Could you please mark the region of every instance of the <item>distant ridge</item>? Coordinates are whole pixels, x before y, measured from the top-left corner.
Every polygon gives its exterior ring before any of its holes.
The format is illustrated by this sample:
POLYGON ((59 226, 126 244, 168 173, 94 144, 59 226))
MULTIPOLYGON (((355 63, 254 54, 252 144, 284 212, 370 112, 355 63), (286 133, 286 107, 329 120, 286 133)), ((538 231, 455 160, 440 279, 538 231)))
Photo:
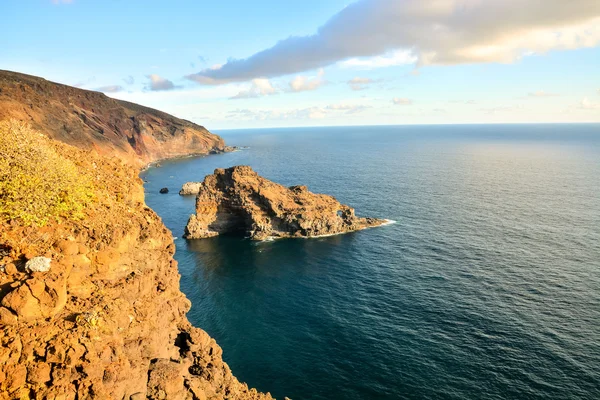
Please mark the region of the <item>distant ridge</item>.
POLYGON ((162 159, 197 154, 205 154, 224 151, 226 147, 222 138, 210 132, 204 127, 151 108, 125 101, 110 98, 103 93, 81 89, 49 81, 42 78, 10 71, 0 70, 0 120, 13 118, 27 122, 50 137, 84 149, 95 149, 102 155, 114 155, 140 166, 162 159))

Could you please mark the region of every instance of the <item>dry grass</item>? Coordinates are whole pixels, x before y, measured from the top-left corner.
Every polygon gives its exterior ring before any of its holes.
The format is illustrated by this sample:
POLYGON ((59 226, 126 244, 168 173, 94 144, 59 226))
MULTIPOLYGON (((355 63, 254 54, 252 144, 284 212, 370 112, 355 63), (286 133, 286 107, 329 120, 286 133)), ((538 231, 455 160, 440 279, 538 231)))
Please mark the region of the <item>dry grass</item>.
POLYGON ((52 141, 26 124, 15 120, 0 121, 0 218, 7 221, 16 221, 21 225, 29 226, 33 225, 42 226, 53 220, 66 219, 83 219, 83 209, 94 200, 94 189, 91 178, 74 163, 60 154, 52 141))

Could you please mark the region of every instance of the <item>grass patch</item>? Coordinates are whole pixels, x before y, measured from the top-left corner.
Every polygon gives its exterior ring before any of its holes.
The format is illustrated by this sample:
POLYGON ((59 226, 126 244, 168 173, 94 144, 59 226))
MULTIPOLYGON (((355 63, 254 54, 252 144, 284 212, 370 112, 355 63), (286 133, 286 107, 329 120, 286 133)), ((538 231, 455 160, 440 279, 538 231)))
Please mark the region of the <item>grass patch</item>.
POLYGON ((0 121, 0 218, 9 221, 15 220, 21 224, 28 226, 33 225, 42 226, 53 220, 68 219, 80 219, 84 217, 83 210, 95 199, 92 179, 87 175, 72 161, 62 156, 52 141, 26 124, 15 120, 0 121))

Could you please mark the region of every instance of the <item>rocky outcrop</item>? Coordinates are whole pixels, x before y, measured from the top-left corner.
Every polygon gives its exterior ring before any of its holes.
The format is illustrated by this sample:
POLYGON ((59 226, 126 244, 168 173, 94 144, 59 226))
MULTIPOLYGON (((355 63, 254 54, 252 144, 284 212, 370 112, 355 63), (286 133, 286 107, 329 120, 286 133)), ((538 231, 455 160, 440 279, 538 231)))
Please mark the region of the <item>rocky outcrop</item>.
POLYGON ((201 126, 172 116, 163 112, 129 102, 113 99, 99 92, 84 90, 48 81, 42 78, 9 71, 0 71, 0 120, 12 118, 27 122, 50 137, 82 149, 94 149, 103 155, 116 156, 138 166, 146 165, 156 160, 183 156, 207 154, 234 150, 225 146, 224 141, 201 126))
POLYGON ((196 195, 198 195, 202 187, 203 183, 201 182, 188 182, 183 185, 181 190, 180 190, 179 194, 183 196, 196 195))
POLYGON ((186 317, 191 304, 180 291, 177 264, 173 257, 175 249, 172 236, 155 213, 145 205, 142 183, 137 176, 139 170, 118 160, 75 148, 49 139, 47 144, 61 156, 75 164, 77 173, 84 175, 93 182, 89 193, 92 200, 79 217, 53 219, 43 226, 30 225, 19 220, 0 219, 0 399, 117 399, 134 400, 147 399, 270 399, 271 395, 260 393, 237 380, 223 361, 221 349, 207 333, 191 326, 186 317))
POLYGON ((181 194, 197 194, 196 205, 196 214, 190 217, 185 232, 186 238, 193 239, 206 238, 228 233, 237 233, 246 235, 255 240, 274 238, 311 237, 349 232, 385 224, 385 220, 370 218, 362 218, 355 216, 354 209, 340 203, 333 196, 310 193, 306 186, 293 186, 288 188, 268 180, 260 176, 248 166, 238 166, 226 169, 216 169, 214 174, 207 176, 202 183, 186 183, 182 189, 181 194))

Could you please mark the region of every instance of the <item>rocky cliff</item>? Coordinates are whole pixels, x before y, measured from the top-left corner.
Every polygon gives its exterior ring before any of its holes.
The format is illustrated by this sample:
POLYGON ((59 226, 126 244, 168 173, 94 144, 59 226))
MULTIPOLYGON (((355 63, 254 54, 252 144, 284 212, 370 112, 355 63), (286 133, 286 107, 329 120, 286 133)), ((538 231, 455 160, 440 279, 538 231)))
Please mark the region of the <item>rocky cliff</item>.
MULTIPOLYGON (((237 380, 223 361, 221 349, 203 330, 191 326, 186 317, 191 304, 181 292, 172 236, 155 213, 145 205, 142 185, 137 168, 114 157, 110 158, 98 154, 97 148, 83 150, 48 138, 17 121, 0 124, 0 399, 191 399, 269 399, 271 395, 259 393, 237 380), (33 169, 31 160, 39 160, 33 169), (40 210, 50 210, 39 215, 40 210)), ((95 137, 86 133, 76 142, 80 148, 95 137)), ((130 161, 127 150, 116 150, 130 161)), ((24 84, 22 90, 28 93, 30 89, 24 84)), ((144 161, 153 155, 145 152, 144 161)), ((48 102, 58 101, 49 95, 48 102)))
POLYGON ((343 233, 381 225, 387 221, 373 218, 360 218, 355 216, 354 209, 340 203, 333 196, 310 193, 306 186, 293 186, 288 188, 268 180, 260 176, 248 166, 238 166, 226 169, 216 169, 214 174, 207 176, 202 183, 186 183, 179 194, 197 194, 196 205, 196 214, 191 216, 186 228, 186 237, 192 239, 205 238, 227 233, 241 233, 255 240, 264 240, 269 238, 310 237, 343 233))
POLYGON ((139 166, 161 159, 198 154, 207 154, 213 152, 221 152, 226 150, 224 142, 220 137, 211 133, 203 127, 156 110, 124 101, 112 99, 99 92, 84 90, 48 81, 42 78, 14 72, 0 70, 0 120, 13 118, 30 123, 32 127, 41 131, 52 138, 83 149, 95 149, 101 154, 118 157, 139 166))

